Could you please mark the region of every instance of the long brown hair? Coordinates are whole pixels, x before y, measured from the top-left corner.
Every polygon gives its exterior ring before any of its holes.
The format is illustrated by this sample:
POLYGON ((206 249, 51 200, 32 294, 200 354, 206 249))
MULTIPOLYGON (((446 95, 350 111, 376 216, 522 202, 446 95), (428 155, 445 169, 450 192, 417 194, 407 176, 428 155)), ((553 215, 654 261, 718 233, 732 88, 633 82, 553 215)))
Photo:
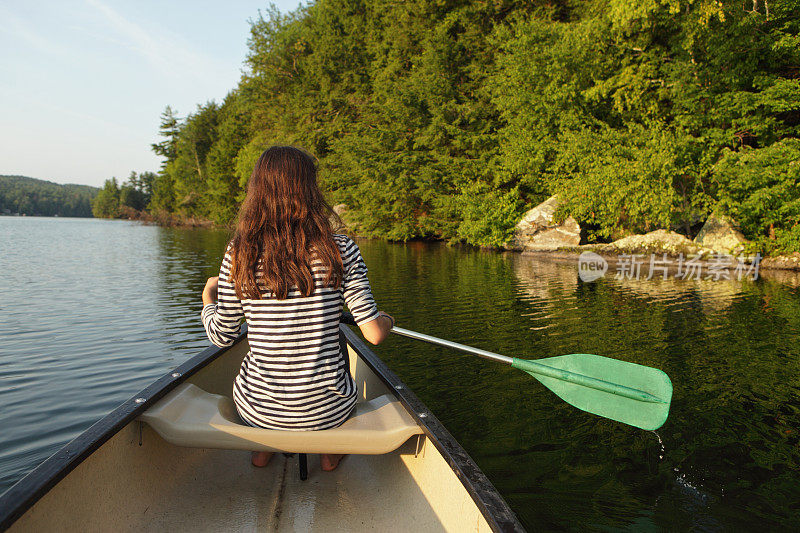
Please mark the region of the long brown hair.
POLYGON ((303 296, 314 294, 315 282, 312 267, 313 261, 325 269, 324 286, 338 288, 341 284, 343 267, 339 248, 334 241, 330 218, 333 212, 318 188, 316 166, 311 156, 300 149, 288 146, 273 146, 262 153, 250 177, 246 197, 239 211, 237 227, 231 245, 232 261, 231 276, 237 296, 241 299, 262 299, 264 291, 270 291, 278 299, 286 299, 291 287, 297 287, 303 296))

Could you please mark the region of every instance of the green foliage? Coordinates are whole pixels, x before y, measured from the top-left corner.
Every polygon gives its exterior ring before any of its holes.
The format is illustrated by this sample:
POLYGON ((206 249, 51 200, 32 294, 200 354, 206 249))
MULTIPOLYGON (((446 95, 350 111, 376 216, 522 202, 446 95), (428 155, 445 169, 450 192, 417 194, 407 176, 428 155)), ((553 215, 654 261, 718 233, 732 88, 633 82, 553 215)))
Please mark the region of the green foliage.
MULTIPOLYGON (((182 119, 168 106, 161 118, 162 141, 152 147, 165 161, 153 184, 149 210, 211 219, 224 226, 233 220, 256 158, 268 145, 286 143, 301 146, 319 158, 320 181, 332 203, 345 203, 361 234, 391 239, 436 238, 497 247, 505 243, 521 214, 551 194, 562 195, 561 217, 570 214, 589 229, 590 240, 608 239, 616 234, 664 228, 687 232, 720 201, 738 214, 750 209, 743 196, 727 191, 725 179, 715 175, 735 153, 764 149, 800 135, 800 22, 800 0, 747 3, 729 1, 626 0, 562 2, 466 1, 321 0, 285 15, 272 7, 252 21, 246 72, 221 105, 210 101, 182 119)), ((757 220, 743 222, 754 235, 771 226, 775 242, 793 241, 794 210, 752 211, 757 220)), ((775 168, 776 180, 790 179, 775 168)), ((780 201, 794 201, 788 191, 780 201)))
POLYGON ((522 216, 524 204, 520 198, 518 186, 506 192, 481 183, 477 183, 469 188, 463 189, 455 202, 455 206, 460 214, 461 221, 457 229, 457 234, 472 243, 480 243, 486 246, 502 247, 511 239, 515 226, 522 216))
POLYGON ((120 188, 115 177, 105 181, 104 186, 92 202, 92 209, 93 215, 97 218, 114 218, 118 216, 120 207, 120 188))
POLYGON ((0 214, 10 214, 71 217, 92 217, 91 204, 92 200, 99 192, 99 188, 83 185, 63 185, 27 177, 1 175, 0 180, 0 214))
POLYGON ((208 190, 207 156, 217 138, 218 106, 212 102, 198 107, 197 111, 181 123, 175 146, 175 158, 166 164, 164 171, 170 178, 174 185, 175 207, 179 214, 203 216, 208 215, 208 205, 202 201, 208 190))
MULTIPOLYGON (((235 218, 239 201, 243 188, 236 173, 236 161, 237 157, 247 143, 248 125, 247 111, 243 103, 242 98, 233 93, 226 98, 219 111, 221 117, 217 132, 217 139, 212 145, 207 155, 207 194, 206 198, 207 208, 207 216, 219 224, 226 224, 235 218)), ((253 166, 254 160, 249 166, 253 166)))
POLYGON ((767 252, 800 252, 800 182, 800 139, 786 139, 760 149, 745 148, 739 151, 726 151, 715 168, 715 180, 718 184, 720 205, 728 215, 740 224, 745 236, 756 241, 767 252))
POLYGON ((596 132, 587 129, 563 135, 563 145, 552 167, 560 178, 556 185, 561 195, 561 210, 594 227, 596 236, 608 238, 619 228, 639 233, 691 223, 694 213, 705 209, 705 196, 693 177, 701 173, 697 165, 692 159, 694 139, 671 132, 645 128, 633 123, 628 131, 606 128, 596 132))
POLYGON ((155 174, 151 172, 146 172, 139 174, 132 172, 127 181, 121 187, 119 193, 119 202, 120 206, 126 206, 138 211, 144 210, 149 203, 152 195, 152 188, 156 178, 155 174))
POLYGON ((164 158, 164 164, 175 159, 176 155, 176 147, 178 135, 180 131, 179 125, 180 121, 175 112, 170 106, 167 106, 161 116, 160 131, 160 136, 165 138, 162 142, 152 144, 151 147, 154 153, 164 158))
POLYGON ((493 38, 501 53, 488 87, 505 123, 499 132, 501 167, 527 191, 534 195, 559 193, 564 201, 561 214, 569 213, 593 230, 589 238, 603 239, 621 231, 639 232, 662 228, 686 229, 710 210, 716 195, 710 176, 722 151, 751 146, 767 146, 785 137, 797 135, 800 121, 800 84, 793 78, 797 63, 797 24, 789 8, 800 4, 795 0, 774 5, 771 16, 743 10, 739 3, 702 1, 680 6, 677 2, 610 2, 606 10, 593 3, 575 6, 569 23, 522 18, 495 31, 493 38))
POLYGON ((142 211, 150 204, 154 186, 157 180, 156 174, 149 172, 138 173, 132 172, 128 179, 120 187, 115 177, 105 181, 104 185, 92 202, 92 212, 96 218, 107 218, 128 217, 142 211))
POLYGON ((159 135, 165 139, 161 142, 152 144, 151 148, 156 155, 163 157, 161 170, 154 179, 152 185, 152 196, 148 207, 153 211, 159 211, 172 212, 175 207, 175 196, 174 177, 165 170, 176 157, 176 147, 180 130, 180 120, 172 108, 167 106, 161 116, 159 135))

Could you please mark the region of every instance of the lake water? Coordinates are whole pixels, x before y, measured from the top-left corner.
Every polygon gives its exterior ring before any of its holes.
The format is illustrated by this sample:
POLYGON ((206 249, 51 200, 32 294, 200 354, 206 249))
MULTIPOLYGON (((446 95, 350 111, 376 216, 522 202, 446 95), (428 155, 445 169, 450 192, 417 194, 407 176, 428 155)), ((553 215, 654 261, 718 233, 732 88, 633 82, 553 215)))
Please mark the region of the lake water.
MULTIPOLYGON (((481 359, 394 336, 375 350, 420 396, 479 464, 529 529, 629 531, 800 529, 800 289, 773 281, 617 280, 611 274, 590 284, 579 281, 576 264, 423 243, 393 244, 359 239, 377 301, 404 327, 511 356, 534 358, 574 353, 592 353, 661 368, 670 375, 675 389, 670 418, 657 435, 581 412, 561 401, 525 373, 481 359)), ((207 277, 216 274, 228 235, 223 232, 152 227, 124 221, 0 217, 0 385, 0 491, 5 490, 56 450, 142 388, 208 345, 199 319, 201 290, 207 277)))

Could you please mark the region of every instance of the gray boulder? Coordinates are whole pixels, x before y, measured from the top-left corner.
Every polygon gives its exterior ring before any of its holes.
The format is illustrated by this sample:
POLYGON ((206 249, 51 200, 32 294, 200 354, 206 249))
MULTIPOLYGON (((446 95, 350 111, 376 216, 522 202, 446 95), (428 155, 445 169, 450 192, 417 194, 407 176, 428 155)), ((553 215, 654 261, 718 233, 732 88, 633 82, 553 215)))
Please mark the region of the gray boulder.
POLYGON ((694 240, 695 243, 719 253, 737 255, 741 253, 747 240, 734 226, 732 223, 715 212, 707 220, 694 240))
POLYGON ((700 253, 704 250, 702 246, 675 232, 661 229, 641 235, 631 235, 615 241, 606 247, 609 251, 637 253, 654 252, 664 252, 673 255, 677 255, 681 253, 688 254, 700 253))
POLYGON ((512 249, 531 250, 555 250, 559 248, 577 246, 580 242, 580 227, 573 217, 568 217, 562 224, 554 223, 554 215, 558 207, 558 200, 556 196, 552 196, 544 202, 526 212, 522 219, 517 223, 514 236, 506 246, 512 249))

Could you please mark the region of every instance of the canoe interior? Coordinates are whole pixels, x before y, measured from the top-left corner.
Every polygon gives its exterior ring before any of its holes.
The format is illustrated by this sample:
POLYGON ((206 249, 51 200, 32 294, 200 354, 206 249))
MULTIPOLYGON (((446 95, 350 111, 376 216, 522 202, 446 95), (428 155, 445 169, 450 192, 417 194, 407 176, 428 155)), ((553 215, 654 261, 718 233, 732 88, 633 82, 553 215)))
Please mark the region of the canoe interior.
MULTIPOLYGON (((351 531, 376 530, 457 531, 489 531, 499 526, 490 522, 454 470, 427 435, 411 438, 395 452, 383 455, 352 455, 345 458, 335 472, 321 472, 317 455, 309 455, 309 479, 301 481, 298 474, 298 457, 276 454, 268 467, 258 469, 249 464, 249 452, 176 447, 161 439, 154 431, 134 418, 56 484, 11 526, 10 531, 256 531, 351 531)), ((230 396, 232 383, 248 347, 243 339, 186 380, 212 393, 230 396)), ((395 392, 369 367, 349 342, 350 363, 362 400, 395 392)))

